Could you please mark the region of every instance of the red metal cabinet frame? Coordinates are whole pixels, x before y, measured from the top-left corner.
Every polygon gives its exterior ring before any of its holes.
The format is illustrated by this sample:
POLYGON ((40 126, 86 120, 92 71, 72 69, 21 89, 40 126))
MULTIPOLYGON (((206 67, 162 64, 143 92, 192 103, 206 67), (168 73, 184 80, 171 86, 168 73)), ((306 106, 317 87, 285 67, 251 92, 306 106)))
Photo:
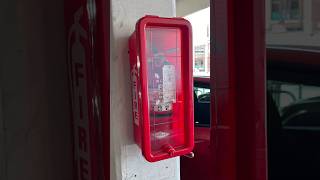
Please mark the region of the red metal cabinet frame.
MULTIPOLYGON (((136 143, 141 147, 143 155, 148 161, 153 162, 186 154, 192 151, 194 144, 193 98, 192 56, 192 33, 191 24, 186 20, 182 18, 166 18, 154 16, 146 16, 137 21, 136 28, 129 40, 130 54, 130 61, 133 91, 133 107, 137 107, 133 111, 133 119, 135 139, 136 143), (158 71, 163 71, 165 67, 174 67, 172 71, 173 75, 170 79, 174 79, 174 98, 169 96, 170 102, 165 105, 173 108, 169 111, 154 110, 152 107, 157 107, 156 102, 152 103, 152 99, 157 99, 158 103, 165 101, 157 95, 165 86, 161 83, 162 73, 158 71), (161 133, 159 139, 156 133, 161 133), (159 78, 153 78, 156 74, 159 78), (163 138, 163 134, 166 134, 163 138)), ((165 96, 164 94, 159 96, 165 96)))

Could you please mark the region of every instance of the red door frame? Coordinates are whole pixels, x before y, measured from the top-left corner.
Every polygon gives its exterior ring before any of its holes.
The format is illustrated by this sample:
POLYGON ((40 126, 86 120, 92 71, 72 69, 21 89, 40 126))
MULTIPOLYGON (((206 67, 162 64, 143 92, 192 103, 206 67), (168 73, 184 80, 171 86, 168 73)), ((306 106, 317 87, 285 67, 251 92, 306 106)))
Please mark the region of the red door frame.
POLYGON ((266 124, 266 96, 265 89, 266 83, 265 26, 265 0, 211 0, 211 37, 213 37, 211 43, 211 81, 212 99, 211 105, 212 118, 211 142, 212 146, 211 150, 214 156, 214 177, 211 179, 222 180, 267 180, 266 124))
POLYGON ((102 180, 110 180, 110 0, 97 0, 96 4, 97 8, 97 49, 96 49, 98 57, 96 58, 100 59, 98 66, 100 68, 99 72, 100 72, 99 76, 101 80, 101 103, 102 137, 102 141, 103 145, 102 147, 103 163, 101 163, 103 166, 103 175, 102 180))
POLYGON ((110 62, 110 50, 109 46, 110 36, 110 0, 65 0, 65 9, 64 17, 66 29, 67 57, 70 93, 71 119, 73 137, 74 176, 74 180, 82 179, 93 180, 106 180, 110 178, 110 62))

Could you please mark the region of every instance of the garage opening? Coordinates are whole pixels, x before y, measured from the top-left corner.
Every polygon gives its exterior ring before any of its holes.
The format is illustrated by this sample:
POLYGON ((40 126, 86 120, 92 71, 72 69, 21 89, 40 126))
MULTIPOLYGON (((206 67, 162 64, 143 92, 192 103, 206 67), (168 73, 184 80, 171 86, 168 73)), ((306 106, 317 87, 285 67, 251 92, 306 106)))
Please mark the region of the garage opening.
POLYGON ((193 152, 195 157, 181 156, 181 180, 203 179, 203 180, 212 178, 211 171, 212 173, 212 162, 210 156, 211 156, 209 148, 210 144, 210 132, 211 128, 210 109, 211 100, 210 85, 210 12, 209 1, 189 1, 177 0, 177 16, 181 16, 188 20, 192 24, 193 38, 193 60, 194 90, 194 108, 195 144, 193 152))

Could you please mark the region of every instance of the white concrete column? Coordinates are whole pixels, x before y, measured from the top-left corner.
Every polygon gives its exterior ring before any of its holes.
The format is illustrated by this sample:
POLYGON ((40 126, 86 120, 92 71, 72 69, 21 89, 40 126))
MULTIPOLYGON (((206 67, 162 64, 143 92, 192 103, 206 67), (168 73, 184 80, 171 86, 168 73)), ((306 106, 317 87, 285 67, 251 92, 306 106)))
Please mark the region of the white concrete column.
POLYGON ((303 29, 304 33, 308 34, 306 35, 311 35, 312 33, 312 0, 304 0, 303 3, 303 29))
POLYGON ((158 180, 162 179, 171 180, 180 180, 179 165, 179 158, 175 158, 154 163, 147 162, 141 154, 141 150, 135 144, 133 138, 132 111, 131 103, 130 82, 128 47, 128 38, 134 30, 136 21, 145 15, 155 15, 167 17, 171 17, 175 15, 175 0, 161 0, 155 1, 151 0, 112 0, 111 3, 111 40, 110 49, 111 55, 110 74, 110 81, 111 121, 110 128, 111 134, 111 145, 110 154, 111 160, 110 164, 111 168, 111 180, 127 180, 131 179, 142 180, 158 180))
POLYGON ((265 9, 266 15, 265 19, 266 25, 266 29, 268 32, 271 28, 271 0, 265 0, 265 5, 266 11, 265 9))

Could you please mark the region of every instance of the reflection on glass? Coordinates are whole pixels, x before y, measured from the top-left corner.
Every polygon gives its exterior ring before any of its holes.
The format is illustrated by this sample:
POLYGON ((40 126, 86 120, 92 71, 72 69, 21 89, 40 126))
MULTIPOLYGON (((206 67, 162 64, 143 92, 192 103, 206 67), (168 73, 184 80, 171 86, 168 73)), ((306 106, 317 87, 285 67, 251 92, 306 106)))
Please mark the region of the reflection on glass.
POLYGON ((184 137, 184 108, 182 88, 181 65, 181 30, 177 28, 172 28, 150 27, 146 29, 147 42, 148 76, 149 108, 151 135, 151 148, 154 154, 161 153, 169 147, 172 148, 178 148, 184 145, 185 140, 184 137))

